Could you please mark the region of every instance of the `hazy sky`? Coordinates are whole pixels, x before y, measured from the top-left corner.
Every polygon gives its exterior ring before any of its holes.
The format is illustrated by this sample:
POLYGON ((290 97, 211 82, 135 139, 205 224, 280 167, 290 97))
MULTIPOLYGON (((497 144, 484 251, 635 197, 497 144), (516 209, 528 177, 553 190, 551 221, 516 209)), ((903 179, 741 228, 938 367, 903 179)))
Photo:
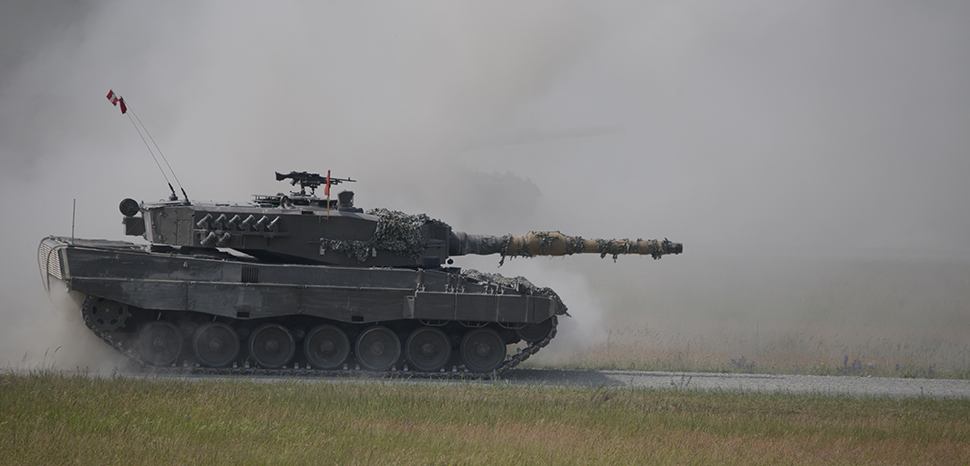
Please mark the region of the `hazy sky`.
MULTIPOLYGON (((76 236, 122 239, 118 202, 125 197, 153 201, 167 196, 167 187, 129 120, 104 99, 109 88, 123 95, 161 147, 191 199, 237 201, 289 188, 274 181, 272 171, 306 170, 355 178, 356 205, 428 213, 464 231, 499 234, 551 228, 588 237, 665 237, 685 243, 685 256, 634 262, 642 277, 610 261, 520 262, 501 272, 567 283, 577 302, 606 308, 614 297, 594 290, 605 274, 620 284, 644 283, 662 275, 673 284, 694 280, 693 293, 712 294, 713 270, 758 279, 778 275, 768 264, 754 270, 710 267, 710 257, 799 254, 970 256, 970 5, 965 2, 823 1, 785 2, 419 2, 376 4, 305 2, 98 2, 14 1, 0 5, 0 215, 3 220, 1 339, 46 319, 33 251, 44 235, 71 235, 72 200, 77 202, 76 236)), ((0 344, 0 365, 19 358, 22 345, 0 344)), ((498 261, 469 261, 478 268, 498 261)), ((957 278, 954 293, 969 281, 957 278)))

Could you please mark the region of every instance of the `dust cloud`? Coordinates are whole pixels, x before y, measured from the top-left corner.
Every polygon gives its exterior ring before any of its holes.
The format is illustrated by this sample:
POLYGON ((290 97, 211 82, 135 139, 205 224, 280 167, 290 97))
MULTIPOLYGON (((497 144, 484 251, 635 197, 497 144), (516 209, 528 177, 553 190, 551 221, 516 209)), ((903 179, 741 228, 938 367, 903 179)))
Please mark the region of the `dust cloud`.
POLYGON ((76 322, 59 317, 34 273, 36 244, 46 235, 71 235, 82 237, 123 239, 117 204, 124 197, 152 201, 168 196, 166 184, 128 120, 103 98, 110 88, 121 94, 150 130, 193 200, 239 201, 287 189, 273 180, 272 171, 307 170, 354 178, 357 205, 426 213, 466 232, 496 234, 551 230, 587 237, 668 238, 685 243, 685 254, 656 261, 636 257, 515 260, 496 270, 497 258, 461 258, 456 265, 523 277, 558 290, 573 314, 554 343, 562 353, 583 352, 624 331, 634 345, 670 348, 704 345, 721 359, 787 348, 829 359, 852 351, 905 359, 907 353, 880 349, 906 344, 958 366, 959 341, 970 341, 967 291, 970 278, 970 183, 970 112, 969 7, 960 3, 838 2, 700 4, 687 2, 492 2, 480 5, 427 3, 373 5, 236 2, 167 3, 16 1, 0 6, 0 215, 5 225, 0 246, 0 365, 40 365, 53 358, 58 367, 111 369, 118 361, 76 322))

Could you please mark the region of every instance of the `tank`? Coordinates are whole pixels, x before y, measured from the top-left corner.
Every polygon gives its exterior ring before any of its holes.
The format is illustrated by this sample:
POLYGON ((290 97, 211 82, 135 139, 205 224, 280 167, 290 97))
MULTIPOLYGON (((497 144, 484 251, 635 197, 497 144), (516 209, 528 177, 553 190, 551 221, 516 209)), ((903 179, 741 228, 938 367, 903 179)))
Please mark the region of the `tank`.
POLYGON ((313 373, 368 371, 419 374, 500 374, 546 346, 555 335, 558 317, 566 314, 567 307, 552 289, 534 285, 526 279, 452 267, 454 257, 466 255, 498 255, 502 264, 506 258, 584 254, 616 257, 627 253, 659 257, 683 252, 682 244, 668 241, 586 239, 557 232, 531 232, 523 236, 487 236, 455 231, 441 220, 384 209, 363 210, 354 206, 353 191, 343 191, 333 201, 329 197, 330 185, 353 181, 305 172, 275 175, 301 189, 288 194, 258 195, 248 204, 204 204, 176 198, 152 204, 125 198, 120 204, 125 235, 144 237, 142 244, 109 240, 50 237, 41 240, 37 254, 46 290, 58 279, 82 302, 80 311, 88 328, 135 363, 153 369, 226 373, 261 373, 287 371, 313 373), (325 184, 326 197, 316 197, 315 189, 325 184))

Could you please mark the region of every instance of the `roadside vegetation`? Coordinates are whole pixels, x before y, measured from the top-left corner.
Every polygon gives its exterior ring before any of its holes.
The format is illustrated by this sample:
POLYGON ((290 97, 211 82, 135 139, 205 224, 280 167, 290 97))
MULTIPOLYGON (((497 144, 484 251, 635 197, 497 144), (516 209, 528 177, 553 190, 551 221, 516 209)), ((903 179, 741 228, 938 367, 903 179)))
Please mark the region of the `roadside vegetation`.
POLYGON ((47 371, 17 372, 0 372, 0 464, 610 464, 959 464, 970 458, 970 400, 865 398, 749 393, 712 393, 687 390, 652 390, 528 387, 513 387, 502 384, 430 384, 347 379, 332 382, 227 380, 192 380, 94 376, 47 371))

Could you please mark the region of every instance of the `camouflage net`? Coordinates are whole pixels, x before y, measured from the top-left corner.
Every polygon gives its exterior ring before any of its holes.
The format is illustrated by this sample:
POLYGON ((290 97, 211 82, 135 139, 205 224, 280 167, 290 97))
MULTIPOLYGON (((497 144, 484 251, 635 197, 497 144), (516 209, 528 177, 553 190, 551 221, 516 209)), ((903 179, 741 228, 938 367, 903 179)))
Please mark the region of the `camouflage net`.
POLYGON ((429 223, 438 226, 448 226, 444 222, 431 218, 424 214, 411 215, 386 209, 373 209, 366 213, 379 217, 374 235, 368 241, 348 240, 321 239, 321 249, 347 253, 348 257, 355 259, 363 264, 373 251, 389 251, 399 256, 406 256, 413 260, 419 259, 425 250, 424 226, 429 223))
POLYGON ((634 244, 628 240, 620 240, 622 241, 612 240, 596 239, 600 249, 600 254, 601 258, 605 258, 607 255, 611 255, 615 263, 617 260, 619 254, 628 254, 632 253, 634 244))
MULTIPOLYGON (((562 235, 567 245, 566 255, 571 255, 586 252, 585 238, 578 236, 563 235, 559 232, 541 231, 543 232, 529 232, 539 240, 539 249, 538 254, 530 254, 527 243, 523 242, 519 249, 511 250, 514 235, 506 235, 502 237, 500 253, 501 257, 499 266, 503 265, 506 257, 533 257, 537 255, 545 255, 547 250, 554 240, 553 233, 562 235)), ((593 239, 598 245, 600 257, 604 258, 609 254, 616 263, 619 255, 626 254, 639 254, 648 253, 655 259, 659 259, 665 252, 666 240, 662 243, 656 240, 648 240, 644 242, 648 243, 647 251, 638 251, 638 243, 645 241, 639 237, 635 242, 628 239, 593 239)))
POLYGON ((624 254, 643 254, 647 252, 655 259, 660 259, 665 252, 665 247, 657 240, 648 240, 644 241, 641 237, 635 241, 631 241, 627 239, 618 240, 614 239, 609 240, 599 239, 594 240, 598 243, 600 250, 600 257, 604 259, 607 255, 611 255, 615 263, 619 255, 624 254), (648 244, 647 251, 640 251, 637 246, 641 242, 645 242, 648 244))
POLYGON ((536 286, 527 279, 521 276, 510 278, 498 274, 483 272, 473 269, 466 269, 461 272, 462 276, 480 282, 486 282, 532 294, 559 297, 552 289, 546 287, 540 287, 536 286))
MULTIPOLYGON (((521 247, 516 250, 510 250, 514 236, 509 234, 503 236, 501 242, 500 257, 499 268, 504 264, 506 257, 534 257, 534 255, 529 253, 527 243, 523 242, 521 247)), ((551 234, 553 232, 543 231, 541 232, 530 232, 540 241, 539 248, 539 255, 544 255, 549 247, 552 243, 554 238, 551 234)), ((569 255, 582 252, 585 247, 582 237, 576 236, 574 237, 563 235, 569 245, 569 255)))
POLYGON ((513 237, 510 233, 502 237, 500 254, 501 254, 499 265, 500 268, 504 264, 506 257, 512 258, 518 256, 531 257, 525 247, 521 248, 520 250, 514 251, 509 251, 509 247, 511 244, 513 237))

